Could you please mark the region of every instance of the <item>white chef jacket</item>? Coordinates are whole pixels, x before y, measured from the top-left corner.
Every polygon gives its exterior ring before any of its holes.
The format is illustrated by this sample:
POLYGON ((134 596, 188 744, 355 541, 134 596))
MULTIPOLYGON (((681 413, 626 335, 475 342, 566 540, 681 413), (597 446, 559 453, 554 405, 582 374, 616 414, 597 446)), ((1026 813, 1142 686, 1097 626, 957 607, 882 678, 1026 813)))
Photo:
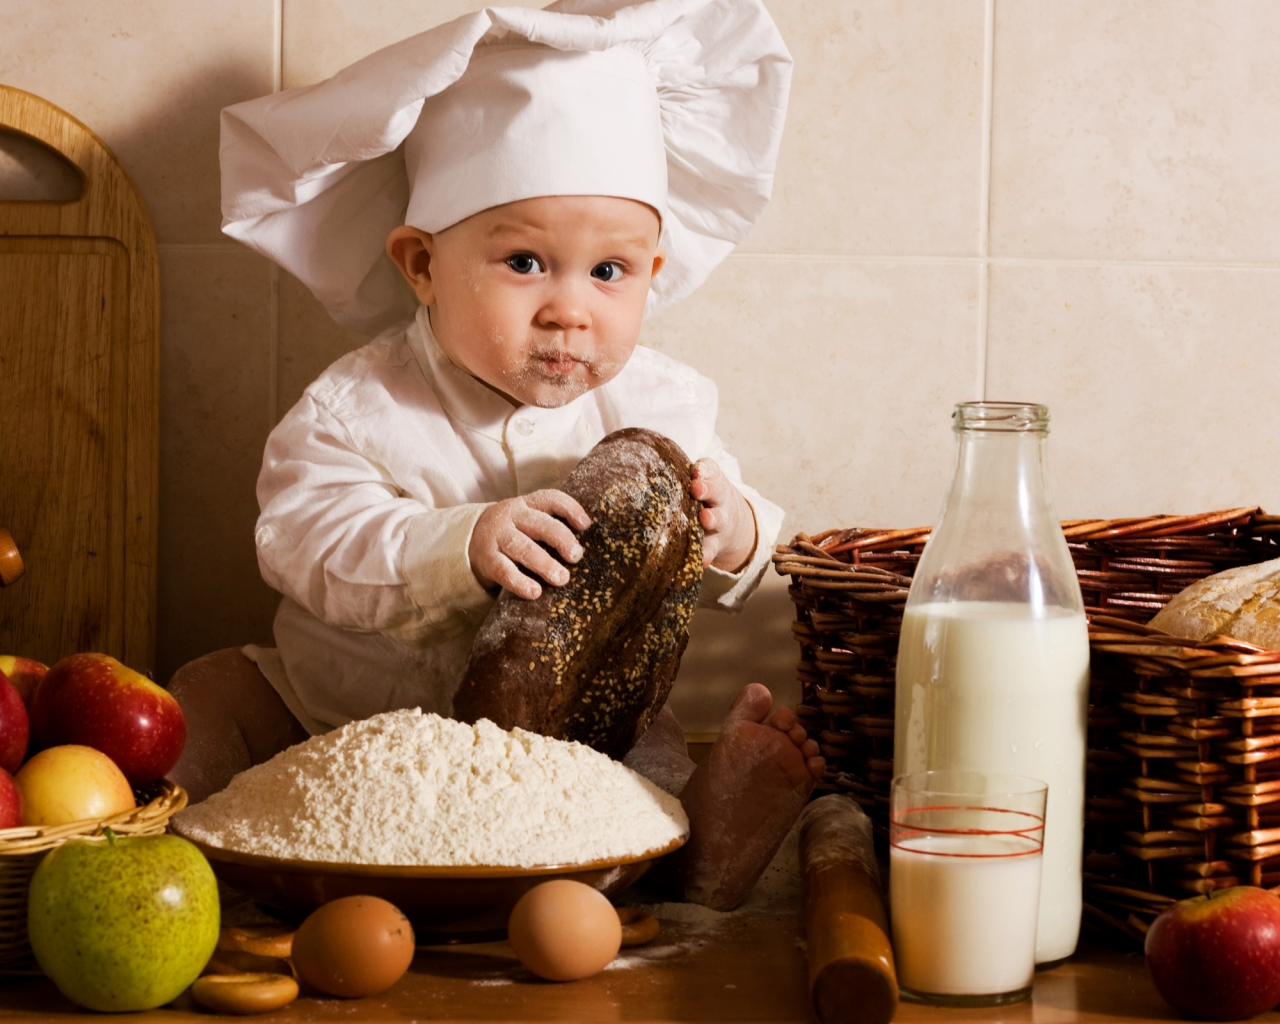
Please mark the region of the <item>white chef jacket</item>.
POLYGON ((600 439, 623 427, 645 427, 671 437, 691 459, 712 458, 746 497, 755 515, 758 541, 749 564, 735 575, 707 568, 700 603, 736 611, 758 583, 770 560, 784 512, 741 481, 739 466, 716 435, 717 395, 715 384, 686 365, 639 345, 616 378, 559 408, 516 407, 454 364, 435 342, 425 306, 407 328, 393 330, 337 361, 314 382, 269 436, 257 489, 261 512, 254 535, 263 579, 284 595, 273 626, 277 648, 245 647, 293 713, 314 734, 388 710, 416 706, 448 716, 474 637, 494 600, 472 573, 467 551, 479 515, 495 501, 558 485, 600 439))

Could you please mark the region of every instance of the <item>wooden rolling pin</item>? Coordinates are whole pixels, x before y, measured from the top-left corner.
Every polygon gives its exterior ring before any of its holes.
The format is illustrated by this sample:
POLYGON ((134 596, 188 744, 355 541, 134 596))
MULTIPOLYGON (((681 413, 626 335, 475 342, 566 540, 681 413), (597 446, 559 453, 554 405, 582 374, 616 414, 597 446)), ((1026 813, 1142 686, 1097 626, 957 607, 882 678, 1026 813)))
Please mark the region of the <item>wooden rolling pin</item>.
POLYGON ((834 793, 807 804, 799 819, 801 864, 803 869, 809 982, 813 1010, 820 1024, 889 1024, 898 1006, 898 988, 885 908, 881 894, 869 820, 854 800, 834 793))

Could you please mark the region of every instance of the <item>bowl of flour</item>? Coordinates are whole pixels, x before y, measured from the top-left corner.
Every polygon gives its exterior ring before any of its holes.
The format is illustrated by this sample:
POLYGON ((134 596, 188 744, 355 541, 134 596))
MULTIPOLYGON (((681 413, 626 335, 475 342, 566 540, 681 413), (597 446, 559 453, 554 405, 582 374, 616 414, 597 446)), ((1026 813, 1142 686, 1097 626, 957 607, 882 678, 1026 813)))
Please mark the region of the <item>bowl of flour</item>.
POLYGON ((678 800, 618 762, 582 744, 552 739, 519 729, 503 730, 486 720, 470 725, 412 709, 379 714, 306 741, 237 776, 227 788, 173 818, 174 830, 200 847, 223 882, 269 904, 297 914, 347 894, 379 895, 402 908, 425 938, 472 938, 502 931, 511 908, 527 888, 552 878, 574 878, 610 894, 634 882, 657 858, 680 847, 688 838, 688 822, 678 800))

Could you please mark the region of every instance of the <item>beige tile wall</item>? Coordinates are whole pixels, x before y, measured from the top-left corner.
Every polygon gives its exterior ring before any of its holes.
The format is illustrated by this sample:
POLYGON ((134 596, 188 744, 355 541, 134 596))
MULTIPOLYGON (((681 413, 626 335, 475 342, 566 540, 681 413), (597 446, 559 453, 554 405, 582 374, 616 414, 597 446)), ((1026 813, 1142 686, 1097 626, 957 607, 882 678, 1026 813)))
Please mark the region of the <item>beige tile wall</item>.
MULTIPOLYGON (((1055 415, 1051 465, 1060 512, 1073 516, 1188 511, 1255 502, 1280 510, 1280 346, 1280 61, 1280 6, 1265 0, 766 0, 798 62, 773 204, 750 238, 697 295, 648 324, 644 340, 708 372, 720 384, 722 431, 752 481, 791 511, 787 530, 855 524, 910 525, 931 520, 947 481, 950 404, 978 396, 1046 400, 1055 415)), ((252 548, 253 484, 265 432, 319 370, 360 340, 334 327, 302 287, 218 236, 217 110, 273 88, 312 83, 378 47, 480 5, 472 0, 228 0, 206 5, 155 0, 8 0, 0 43, 0 81, 43 94, 85 121, 114 147, 146 196, 162 247, 164 304, 160 666, 164 673, 207 649, 268 637, 273 597, 257 579, 252 548)), ((791 698, 790 611, 781 580, 769 580, 741 617, 700 617, 676 696, 686 728, 710 731, 739 683, 758 677, 791 698)))

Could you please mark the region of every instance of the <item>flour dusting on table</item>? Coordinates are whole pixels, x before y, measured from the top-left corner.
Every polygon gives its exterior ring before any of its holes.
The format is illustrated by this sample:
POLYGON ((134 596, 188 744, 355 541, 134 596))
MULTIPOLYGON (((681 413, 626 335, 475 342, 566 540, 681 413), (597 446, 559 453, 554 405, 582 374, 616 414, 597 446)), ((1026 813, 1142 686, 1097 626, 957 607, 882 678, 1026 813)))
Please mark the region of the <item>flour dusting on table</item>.
POLYGON ((414 709, 384 713, 306 741, 237 776, 226 789, 175 816, 174 825, 181 834, 213 846, 252 854, 327 862, 396 865, 484 865, 528 867, 640 856, 688 834, 688 822, 679 801, 621 764, 580 743, 560 741, 518 729, 505 731, 485 719, 473 726, 414 709))

